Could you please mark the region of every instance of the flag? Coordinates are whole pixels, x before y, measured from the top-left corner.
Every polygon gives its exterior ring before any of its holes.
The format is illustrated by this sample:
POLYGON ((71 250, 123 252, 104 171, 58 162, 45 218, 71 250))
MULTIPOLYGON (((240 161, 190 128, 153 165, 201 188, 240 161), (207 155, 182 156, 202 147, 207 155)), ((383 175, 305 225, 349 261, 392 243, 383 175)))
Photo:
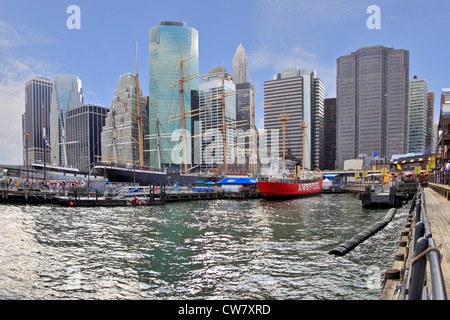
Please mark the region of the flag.
POLYGON ((376 151, 373 151, 373 156, 375 157, 379 156, 378 155, 376 151))
POLYGON ((398 164, 397 163, 397 168, 398 170, 402 170, 401 166, 398 164))

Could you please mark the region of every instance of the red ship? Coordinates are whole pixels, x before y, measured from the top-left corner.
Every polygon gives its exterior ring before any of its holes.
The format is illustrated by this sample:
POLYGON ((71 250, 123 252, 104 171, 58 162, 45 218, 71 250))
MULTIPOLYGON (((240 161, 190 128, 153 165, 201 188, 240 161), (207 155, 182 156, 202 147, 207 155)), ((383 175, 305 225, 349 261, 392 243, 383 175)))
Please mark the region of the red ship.
MULTIPOLYGON (((257 182, 258 188, 263 196, 269 198, 282 198, 280 197, 288 198, 314 195, 322 193, 322 188, 323 176, 318 168, 314 173, 305 173, 304 168, 304 156, 302 168, 300 171, 300 165, 297 163, 294 176, 290 178, 278 174, 279 178, 270 177, 266 179, 263 179, 257 182)), ((285 113, 280 116, 280 120, 283 121, 283 173, 285 173, 285 134, 287 117, 285 113)), ((301 125, 302 129, 303 150, 305 150, 304 144, 305 142, 305 130, 306 126, 303 121, 301 125)))
POLYGON ((314 178, 310 180, 290 180, 286 179, 262 181, 257 182, 258 187, 261 193, 265 197, 294 197, 309 196, 322 193, 322 183, 323 179, 321 175, 320 177, 314 178))

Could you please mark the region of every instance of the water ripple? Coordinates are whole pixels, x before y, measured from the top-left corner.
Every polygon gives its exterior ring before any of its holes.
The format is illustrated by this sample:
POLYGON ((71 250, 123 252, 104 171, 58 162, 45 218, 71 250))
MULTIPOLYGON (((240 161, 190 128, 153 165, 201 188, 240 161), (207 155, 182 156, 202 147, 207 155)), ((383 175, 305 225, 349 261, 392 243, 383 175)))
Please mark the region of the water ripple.
POLYGON ((384 230, 344 257, 330 256, 328 251, 385 216, 386 210, 364 210, 354 198, 343 195, 324 195, 320 197, 283 201, 248 200, 242 201, 223 200, 171 203, 164 206, 112 208, 72 208, 48 206, 17 206, 1 205, 0 224, 0 299, 378 299, 381 287, 367 285, 371 272, 381 279, 382 273, 391 266, 399 231, 391 231, 404 222, 406 209, 401 209, 392 223, 384 230))

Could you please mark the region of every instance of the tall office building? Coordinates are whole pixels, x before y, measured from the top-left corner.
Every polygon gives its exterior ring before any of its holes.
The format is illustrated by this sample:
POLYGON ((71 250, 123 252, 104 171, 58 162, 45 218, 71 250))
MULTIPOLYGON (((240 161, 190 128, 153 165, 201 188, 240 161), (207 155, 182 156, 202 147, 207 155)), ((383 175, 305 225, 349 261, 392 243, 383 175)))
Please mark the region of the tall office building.
MULTIPOLYGON (((202 77, 204 81, 199 86, 199 107, 202 111, 198 118, 200 127, 196 129, 195 135, 203 135, 195 141, 201 141, 201 149, 198 145, 195 150, 195 163, 200 165, 202 169, 216 168, 224 163, 223 128, 223 120, 222 95, 224 91, 225 94, 234 92, 236 88, 235 84, 231 81, 229 73, 225 70, 223 66, 215 66, 207 74, 202 77), (224 74, 224 80, 222 86, 222 78, 224 74)), ((226 128, 227 158, 227 164, 235 164, 235 156, 234 152, 235 148, 236 134, 235 128, 226 128)), ((225 96, 225 113, 224 117, 227 124, 236 121, 236 106, 235 95, 230 94, 225 96)))
POLYGON ((413 153, 425 153, 426 149, 427 129, 428 103, 428 86, 425 79, 419 79, 415 75, 409 84, 409 147, 408 152, 413 153))
POLYGON ((82 84, 80 79, 75 75, 56 75, 53 82, 53 86, 50 115, 50 129, 51 133, 50 137, 51 155, 51 162, 63 166, 67 166, 67 150, 66 127, 66 122, 65 118, 67 110, 81 106, 83 103, 82 84))
MULTIPOLYGON (((198 44, 198 31, 186 26, 185 22, 169 21, 161 21, 158 26, 153 27, 150 31, 149 60, 149 95, 150 159, 152 167, 159 167, 159 158, 163 167, 171 167, 179 169, 181 165, 173 156, 172 150, 180 143, 179 138, 182 134, 181 129, 183 128, 181 116, 183 107, 186 117, 184 126, 190 136, 192 132, 192 120, 189 116, 193 106, 197 104, 195 100, 198 96, 199 81, 196 77, 199 71, 198 44), (184 78, 183 89, 181 92, 181 86, 180 79, 184 78), (183 106, 181 102, 181 95, 183 99, 183 106)), ((188 154, 188 164, 192 162, 191 154, 188 154)))
POLYGON ((434 120, 435 100, 435 96, 434 92, 428 92, 427 95, 427 102, 428 106, 427 115, 427 126, 426 147, 426 152, 431 154, 435 153, 436 148, 435 144, 435 140, 436 136, 434 128, 434 120))
MULTIPOLYGON (((282 122, 279 118, 282 113, 286 113, 288 119, 286 123, 286 132, 285 155, 286 159, 291 159, 295 161, 304 161, 306 169, 312 170, 320 167, 321 149, 323 149, 324 135, 323 120, 324 122, 324 84, 316 75, 315 71, 310 69, 299 69, 294 67, 283 69, 282 72, 274 76, 274 80, 264 81, 264 130, 274 129, 279 130, 281 138, 282 134, 282 122), (305 150, 303 150, 302 133, 301 125, 303 121, 306 125, 305 134, 305 150)), ((282 156, 282 142, 280 137, 279 145, 280 157, 282 156)))
POLYGON ((337 59, 337 107, 336 111, 337 123, 337 169, 342 169, 344 161, 348 159, 354 159, 363 154, 371 156, 375 152, 380 157, 389 157, 394 154, 402 154, 408 151, 408 110, 409 82, 409 51, 401 49, 388 48, 383 46, 374 46, 361 48, 355 52, 337 59))
POLYGON ((441 156, 441 166, 450 158, 449 150, 450 152, 450 134, 449 136, 450 128, 450 88, 442 88, 441 92, 440 107, 440 115, 438 123, 437 151, 441 156))
POLYGON ((237 49, 235 55, 233 59, 233 68, 234 82, 237 84, 244 83, 248 83, 249 81, 248 64, 248 58, 245 52, 244 48, 241 43, 237 49))
POLYGON ((254 105, 253 96, 255 90, 253 84, 249 83, 238 83, 234 86, 236 87, 236 120, 239 124, 242 130, 247 131, 252 127, 252 119, 250 107, 252 105, 254 105))
MULTIPOLYGON (((136 161, 140 162, 139 141, 139 131, 137 119, 138 111, 138 102, 136 92, 136 74, 128 73, 120 76, 116 90, 101 134, 101 141, 102 159, 106 161, 110 161, 116 164, 123 165, 136 161)), ((141 87, 139 89, 139 110, 142 121, 142 125, 143 165, 147 168, 149 164, 148 141, 145 137, 148 135, 148 107, 146 97, 143 97, 143 91, 141 87)))
POLYGON ((25 166, 28 157, 28 164, 39 163, 44 163, 44 149, 46 152, 45 162, 50 162, 50 149, 45 144, 45 139, 48 142, 50 130, 50 110, 52 94, 53 82, 49 79, 39 77, 35 77, 28 80, 25 85, 25 111, 23 119, 23 130, 24 138, 23 143, 24 149, 29 155, 25 154, 23 159, 25 166))
POLYGON ((87 104, 66 111, 66 137, 68 142, 67 146, 68 166, 84 171, 90 170, 95 163, 101 160, 95 156, 101 156, 101 135, 102 129, 105 124, 105 119, 109 110, 109 109, 102 106, 87 104))
POLYGON ((324 102, 324 143, 323 162, 320 168, 323 170, 335 170, 336 150, 336 98, 327 98, 324 102))
MULTIPOLYGON (((233 61, 233 81, 236 85, 236 120, 241 130, 248 132, 252 126, 252 120, 250 106, 254 104, 253 97, 255 89, 253 84, 249 83, 248 58, 241 43, 237 49, 233 61)), ((249 151, 249 140, 246 140, 245 149, 249 151)))

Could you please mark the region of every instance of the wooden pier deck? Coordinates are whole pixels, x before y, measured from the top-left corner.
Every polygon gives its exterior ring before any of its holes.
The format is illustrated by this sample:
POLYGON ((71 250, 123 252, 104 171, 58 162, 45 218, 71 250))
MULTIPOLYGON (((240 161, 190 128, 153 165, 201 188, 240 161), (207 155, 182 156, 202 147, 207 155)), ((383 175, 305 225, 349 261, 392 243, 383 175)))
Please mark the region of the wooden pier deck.
POLYGON ((424 188, 427 214, 427 216, 433 238, 435 239, 436 245, 442 244, 441 250, 443 254, 441 265, 444 278, 447 295, 447 297, 450 297, 450 201, 430 188, 424 188))
MULTIPOLYGON (((450 202, 447 197, 433 190, 429 184, 429 187, 424 189, 425 199, 425 208, 430 229, 433 238, 437 246, 442 245, 440 249, 442 253, 441 267, 444 280, 447 297, 450 297, 450 202)), ((380 299, 383 300, 403 300, 405 294, 404 290, 399 291, 395 289, 400 286, 405 289, 407 276, 409 270, 410 262, 413 255, 411 251, 412 244, 411 243, 412 233, 414 228, 413 223, 410 217, 405 225, 400 237, 398 251, 394 258, 392 269, 386 270, 384 284, 380 299), (399 282, 402 268, 405 273, 403 283, 399 282)), ((429 268, 429 264, 427 264, 427 283, 431 283, 429 268)))

